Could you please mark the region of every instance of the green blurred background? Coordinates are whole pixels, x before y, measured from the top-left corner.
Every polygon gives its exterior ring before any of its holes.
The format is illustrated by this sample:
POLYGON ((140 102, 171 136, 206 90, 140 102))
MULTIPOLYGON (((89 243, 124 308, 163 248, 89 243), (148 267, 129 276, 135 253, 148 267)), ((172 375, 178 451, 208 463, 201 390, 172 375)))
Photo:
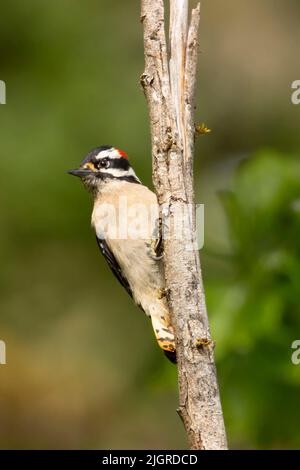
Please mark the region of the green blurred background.
MULTIPOLYGON (((143 70, 142 28, 139 22, 140 1, 75 0, 2 0, 0 10, 0 78, 7 84, 7 104, 0 107, 0 205, 1 209, 0 338, 7 344, 7 365, 0 366, 0 448, 187 448, 185 433, 175 411, 177 404, 176 369, 162 356, 155 343, 149 323, 112 276, 98 250, 90 225, 91 201, 79 182, 67 175, 66 170, 77 165, 90 149, 101 144, 112 144, 127 151, 137 172, 146 184, 151 185, 150 139, 146 104, 138 80, 143 70)), ((300 162, 300 108, 291 104, 291 82, 300 78, 299 30, 300 4, 299 0, 203 0, 201 30, 197 122, 205 122, 214 132, 198 138, 195 155, 197 200, 205 204, 205 243, 202 260, 209 313, 214 337, 221 393, 230 446, 234 448, 300 448, 300 368, 291 363, 291 343, 300 337, 300 162)))

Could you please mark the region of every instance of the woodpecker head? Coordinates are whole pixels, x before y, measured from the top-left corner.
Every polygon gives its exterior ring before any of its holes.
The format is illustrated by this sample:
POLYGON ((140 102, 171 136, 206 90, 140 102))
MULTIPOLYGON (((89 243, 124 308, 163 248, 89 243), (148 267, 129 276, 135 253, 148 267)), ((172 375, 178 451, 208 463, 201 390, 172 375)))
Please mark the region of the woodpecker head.
POLYGON ((93 193, 97 193, 107 183, 112 180, 127 181, 133 183, 140 183, 140 181, 136 175, 129 162, 126 153, 114 147, 108 146, 101 146, 91 151, 81 163, 78 169, 70 170, 68 173, 72 175, 80 177, 87 189, 93 193))

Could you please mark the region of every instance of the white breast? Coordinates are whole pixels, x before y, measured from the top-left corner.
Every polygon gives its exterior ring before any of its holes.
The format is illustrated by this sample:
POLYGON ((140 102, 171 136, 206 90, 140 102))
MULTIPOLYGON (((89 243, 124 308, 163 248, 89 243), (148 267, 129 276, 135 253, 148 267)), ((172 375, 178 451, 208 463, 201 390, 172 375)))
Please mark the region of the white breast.
POLYGON ((142 185, 129 183, 125 181, 113 181, 108 183, 95 202, 92 217, 92 223, 98 238, 104 238, 117 261, 132 290, 135 302, 143 307, 147 314, 151 314, 149 307, 157 297, 158 290, 164 288, 164 279, 162 262, 154 259, 151 250, 151 240, 154 236, 157 228, 158 208, 156 195, 146 187, 142 185))

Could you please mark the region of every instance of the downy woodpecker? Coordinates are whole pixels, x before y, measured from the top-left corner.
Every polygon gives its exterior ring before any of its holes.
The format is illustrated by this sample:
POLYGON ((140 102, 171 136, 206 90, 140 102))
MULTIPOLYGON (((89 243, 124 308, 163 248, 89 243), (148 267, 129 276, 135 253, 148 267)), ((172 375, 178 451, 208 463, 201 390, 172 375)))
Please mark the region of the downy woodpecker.
POLYGON ((102 146, 91 151, 81 163, 78 169, 68 171, 72 175, 80 177, 84 185, 92 195, 94 203, 92 215, 92 226, 95 230, 98 245, 111 270, 135 302, 151 319, 156 339, 160 347, 171 361, 176 363, 175 339, 165 294, 165 282, 162 258, 159 248, 161 242, 158 227, 159 223, 157 198, 155 194, 140 182, 129 162, 126 154, 119 149, 109 146, 102 146))

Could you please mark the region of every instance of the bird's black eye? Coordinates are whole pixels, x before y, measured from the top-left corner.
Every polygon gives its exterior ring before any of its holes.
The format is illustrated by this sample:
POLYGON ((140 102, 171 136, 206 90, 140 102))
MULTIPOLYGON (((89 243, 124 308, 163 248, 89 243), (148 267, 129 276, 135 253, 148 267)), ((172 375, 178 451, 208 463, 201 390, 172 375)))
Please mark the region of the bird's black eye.
POLYGON ((110 162, 108 157, 106 157, 99 160, 94 161, 94 165, 97 170, 99 170, 103 168, 108 168, 110 166, 110 162))
POLYGON ((110 164, 109 158, 102 158, 98 163, 98 167, 99 169, 102 168, 108 168, 110 164))

